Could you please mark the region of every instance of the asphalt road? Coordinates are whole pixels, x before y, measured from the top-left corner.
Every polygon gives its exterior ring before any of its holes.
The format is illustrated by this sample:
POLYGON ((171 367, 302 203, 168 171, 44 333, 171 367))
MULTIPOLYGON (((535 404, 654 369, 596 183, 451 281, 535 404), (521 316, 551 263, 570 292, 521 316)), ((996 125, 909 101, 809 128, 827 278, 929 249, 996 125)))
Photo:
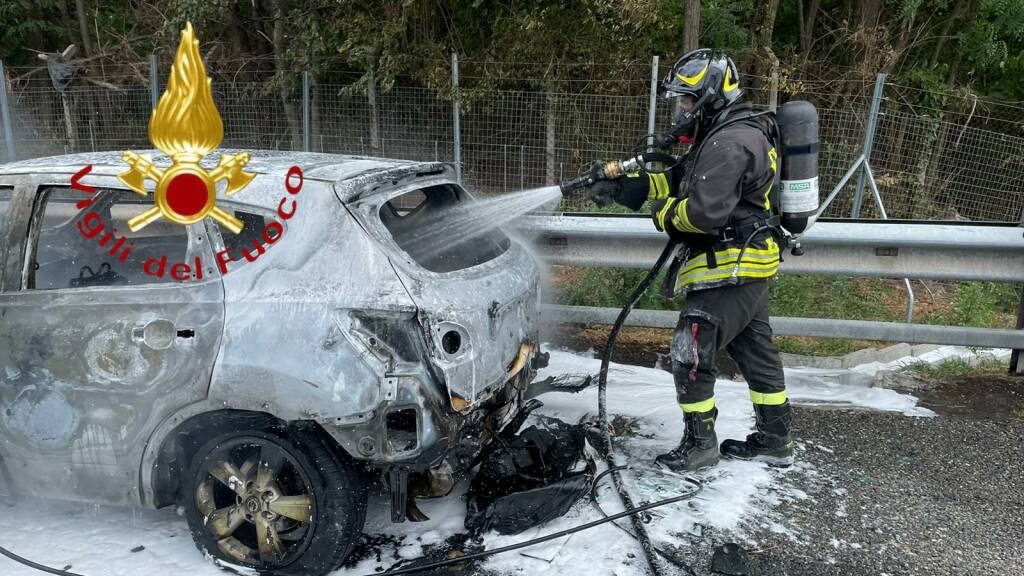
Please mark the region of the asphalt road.
MULTIPOLYGON (((921 398, 921 404, 939 413, 935 418, 916 418, 889 412, 797 406, 798 466, 780 473, 784 492, 764 496, 775 501, 770 517, 750 520, 743 534, 679 535, 678 558, 694 568, 696 575, 713 574, 710 570, 712 548, 725 542, 739 542, 749 553, 751 576, 1024 576, 1024 378, 988 375, 925 383, 903 390, 921 398)), ((649 365, 658 357, 647 342, 620 349, 620 361, 649 365)), ((581 339, 594 347, 604 334, 581 339)))
POLYGON ((777 507, 775 517, 755 528, 756 547, 751 555, 754 575, 857 576, 861 575, 996 576, 1024 574, 1024 479, 1024 419, 1021 412, 1006 414, 1005 407, 1019 401, 1024 381, 1009 389, 996 419, 989 412, 944 414, 936 418, 910 418, 897 414, 863 411, 801 408, 797 411, 802 460, 812 466, 787 473, 788 483, 804 491, 808 498, 789 501, 777 507))

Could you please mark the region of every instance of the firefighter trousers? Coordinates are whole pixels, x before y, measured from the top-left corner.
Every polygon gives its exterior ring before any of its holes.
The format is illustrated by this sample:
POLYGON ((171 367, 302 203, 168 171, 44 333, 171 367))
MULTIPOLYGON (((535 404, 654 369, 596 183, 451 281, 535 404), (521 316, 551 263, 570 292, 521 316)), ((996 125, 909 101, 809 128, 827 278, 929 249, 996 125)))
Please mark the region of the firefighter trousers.
POLYGON ((768 283, 763 280, 743 284, 706 289, 688 293, 680 314, 671 349, 673 372, 678 401, 684 412, 708 412, 715 406, 714 386, 717 373, 716 356, 723 348, 730 355, 747 381, 753 404, 780 405, 787 402, 783 368, 778 349, 772 342, 772 332, 769 322, 769 306, 768 283))

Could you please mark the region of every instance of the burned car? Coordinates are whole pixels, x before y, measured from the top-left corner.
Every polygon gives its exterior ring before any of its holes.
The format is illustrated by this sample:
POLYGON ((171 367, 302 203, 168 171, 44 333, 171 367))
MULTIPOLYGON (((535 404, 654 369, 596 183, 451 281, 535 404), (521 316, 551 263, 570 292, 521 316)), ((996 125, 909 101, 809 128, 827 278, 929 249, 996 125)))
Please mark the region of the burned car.
MULTIPOLYGON (((187 226, 157 221, 133 233, 127 222, 154 202, 127 188, 115 177, 126 168, 118 153, 68 155, 0 165, 0 480, 16 493, 128 506, 182 506, 199 549, 227 562, 281 574, 322 574, 340 565, 362 530, 369 483, 379 477, 390 492, 392 521, 420 518, 414 498, 445 496, 502 428, 517 417, 542 356, 537 348, 539 269, 524 247, 495 227, 463 242, 425 248, 417 234, 447 208, 473 202, 448 165, 321 154, 255 152, 247 168, 257 176, 241 194, 217 194, 217 207, 245 224, 237 234, 208 219, 187 226)), ((169 161, 153 151, 155 163, 169 161)))

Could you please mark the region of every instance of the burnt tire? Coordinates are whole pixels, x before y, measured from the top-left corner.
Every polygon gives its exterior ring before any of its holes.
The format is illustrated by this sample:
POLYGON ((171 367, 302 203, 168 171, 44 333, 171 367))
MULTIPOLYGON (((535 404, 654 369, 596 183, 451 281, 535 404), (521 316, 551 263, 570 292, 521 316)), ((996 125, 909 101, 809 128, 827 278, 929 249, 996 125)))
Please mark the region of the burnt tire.
POLYGON ((367 500, 364 474, 357 464, 332 453, 318 434, 302 430, 269 428, 240 430, 218 436, 200 447, 193 457, 183 483, 183 501, 190 530, 200 551, 224 562, 254 569, 263 574, 321 576, 337 568, 349 554, 363 528, 367 500))

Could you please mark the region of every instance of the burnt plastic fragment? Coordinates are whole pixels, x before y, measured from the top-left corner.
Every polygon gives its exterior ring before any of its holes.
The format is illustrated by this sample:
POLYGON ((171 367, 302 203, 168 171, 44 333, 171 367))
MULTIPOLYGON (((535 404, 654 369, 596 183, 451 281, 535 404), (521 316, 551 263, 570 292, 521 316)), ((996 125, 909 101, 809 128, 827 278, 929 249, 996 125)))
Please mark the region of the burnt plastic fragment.
POLYGON ((487 453, 469 488, 465 526, 475 535, 492 529, 501 534, 516 534, 564 515, 572 506, 589 492, 593 477, 593 465, 588 465, 585 470, 576 471, 577 466, 583 458, 584 434, 582 427, 570 425, 555 419, 545 419, 544 427, 530 426, 518 434, 505 436, 502 442, 487 453))
POLYGON ((404 522, 407 517, 407 507, 409 500, 408 484, 409 472, 408 468, 397 466, 388 471, 387 477, 391 499, 391 516, 392 522, 399 523, 404 522))

